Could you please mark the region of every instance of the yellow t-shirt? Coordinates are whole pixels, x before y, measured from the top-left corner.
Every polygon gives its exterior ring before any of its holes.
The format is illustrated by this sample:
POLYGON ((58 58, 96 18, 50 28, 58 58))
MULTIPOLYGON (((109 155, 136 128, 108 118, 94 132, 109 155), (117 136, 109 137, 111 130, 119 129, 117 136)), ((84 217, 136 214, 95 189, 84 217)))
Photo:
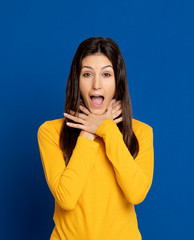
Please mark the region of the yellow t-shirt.
POLYGON ((55 119, 57 120, 47 121, 41 125, 38 131, 38 141, 42 162, 47 183, 55 199, 55 209, 54 218, 55 226, 50 239, 55 240, 140 240, 141 236, 138 227, 134 205, 142 202, 145 198, 151 186, 153 175, 154 160, 153 153, 153 132, 151 127, 144 123, 133 119, 132 126, 139 143, 139 152, 134 161, 124 142, 122 135, 115 123, 110 119, 103 122, 98 128, 96 133, 99 137, 93 141, 83 137, 78 137, 77 142, 68 165, 66 167, 62 152, 59 146, 59 140, 60 130, 63 123, 64 119, 55 119))

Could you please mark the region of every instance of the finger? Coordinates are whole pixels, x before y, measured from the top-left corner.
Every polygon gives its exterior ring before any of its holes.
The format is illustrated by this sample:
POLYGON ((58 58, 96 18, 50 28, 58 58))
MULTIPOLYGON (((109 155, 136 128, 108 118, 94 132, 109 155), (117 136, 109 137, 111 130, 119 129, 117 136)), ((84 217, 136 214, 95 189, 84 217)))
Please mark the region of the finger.
POLYGON ((116 99, 112 99, 108 107, 107 112, 111 113, 110 112, 112 113, 112 110, 114 105, 116 101, 116 99))
POLYGON ((65 123, 70 127, 79 129, 84 130, 85 130, 85 126, 81 124, 77 124, 69 122, 65 123))
MULTIPOLYGON (((112 99, 111 103, 112 103, 112 108, 112 109, 117 108, 120 106, 122 106, 122 101, 121 100, 117 100, 116 102, 116 99, 112 99)), ((110 105, 111 105, 111 104, 110 104, 110 105)))
POLYGON ((112 114, 116 113, 117 111, 122 110, 122 105, 120 104, 116 106, 112 109, 112 114))
POLYGON ((123 118, 121 117, 119 118, 114 120, 115 123, 118 124, 116 123, 122 122, 123 118))
POLYGON ((113 120, 122 114, 122 110, 117 111, 116 113, 112 114, 113 120))
POLYGON ((84 124, 84 120, 78 117, 70 115, 71 114, 64 113, 64 116, 69 119, 75 122, 84 124))
POLYGON ((75 113, 75 111, 70 110, 70 114, 83 119, 86 119, 87 116, 84 114, 76 112, 78 113, 75 113))
POLYGON ((115 107, 122 104, 122 102, 123 101, 119 100, 115 102, 114 107, 115 107))
POLYGON ((115 108, 116 106, 121 104, 123 102, 121 100, 117 100, 114 105, 115 108))
POLYGON ((81 105, 80 106, 80 110, 86 114, 87 115, 91 114, 90 113, 88 109, 81 105))

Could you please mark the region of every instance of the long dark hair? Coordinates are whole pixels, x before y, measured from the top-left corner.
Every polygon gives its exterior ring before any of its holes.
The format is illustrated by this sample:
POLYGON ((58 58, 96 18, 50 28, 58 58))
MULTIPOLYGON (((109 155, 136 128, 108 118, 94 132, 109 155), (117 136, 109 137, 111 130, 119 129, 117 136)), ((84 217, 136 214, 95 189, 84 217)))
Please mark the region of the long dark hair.
MULTIPOLYGON (((135 160, 139 150, 139 145, 136 137, 132 130, 132 111, 131 104, 128 87, 126 70, 124 61, 120 50, 117 44, 113 40, 109 38, 98 37, 94 37, 85 40, 79 45, 72 62, 66 88, 65 112, 68 113, 72 110, 79 113, 79 109, 81 98, 79 86, 79 78, 81 70, 82 65, 82 61, 86 56, 98 53, 104 54, 112 63, 116 81, 116 85, 115 100, 122 100, 122 113, 123 121, 117 124, 123 136, 123 139, 127 147, 135 160)), ((81 130, 69 127, 65 124, 67 120, 65 119, 61 129, 60 136, 60 147, 63 152, 65 161, 67 166, 69 161, 76 143, 78 137, 81 130)))

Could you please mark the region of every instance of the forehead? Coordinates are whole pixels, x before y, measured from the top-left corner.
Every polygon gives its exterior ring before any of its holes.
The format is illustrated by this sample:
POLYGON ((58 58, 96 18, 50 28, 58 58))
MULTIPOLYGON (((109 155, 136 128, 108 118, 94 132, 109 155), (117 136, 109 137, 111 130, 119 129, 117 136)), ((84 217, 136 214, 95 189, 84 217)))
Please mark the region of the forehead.
POLYGON ((84 58, 83 57, 82 63, 82 67, 85 66, 98 67, 102 67, 106 65, 111 65, 112 67, 112 64, 110 60, 103 54, 98 54, 100 53, 96 54, 89 55, 84 58))

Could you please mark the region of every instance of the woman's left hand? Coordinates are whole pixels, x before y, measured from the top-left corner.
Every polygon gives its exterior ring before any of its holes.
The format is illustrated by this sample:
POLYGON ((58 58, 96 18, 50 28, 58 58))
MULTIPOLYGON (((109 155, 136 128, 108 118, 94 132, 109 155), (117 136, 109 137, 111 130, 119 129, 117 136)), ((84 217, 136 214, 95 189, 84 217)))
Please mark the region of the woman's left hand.
POLYGON ((118 118, 116 118, 122 114, 122 110, 121 101, 118 101, 112 100, 107 110, 104 114, 100 115, 97 115, 92 113, 86 108, 80 105, 80 110, 84 113, 79 113, 75 115, 75 112, 71 111, 70 110, 70 114, 64 113, 64 116, 69 119, 75 122, 76 123, 68 122, 67 121, 67 125, 70 127, 81 129, 93 134, 96 134, 96 131, 101 124, 103 122, 108 119, 112 119, 115 123, 118 123, 122 121, 122 116, 118 118))

